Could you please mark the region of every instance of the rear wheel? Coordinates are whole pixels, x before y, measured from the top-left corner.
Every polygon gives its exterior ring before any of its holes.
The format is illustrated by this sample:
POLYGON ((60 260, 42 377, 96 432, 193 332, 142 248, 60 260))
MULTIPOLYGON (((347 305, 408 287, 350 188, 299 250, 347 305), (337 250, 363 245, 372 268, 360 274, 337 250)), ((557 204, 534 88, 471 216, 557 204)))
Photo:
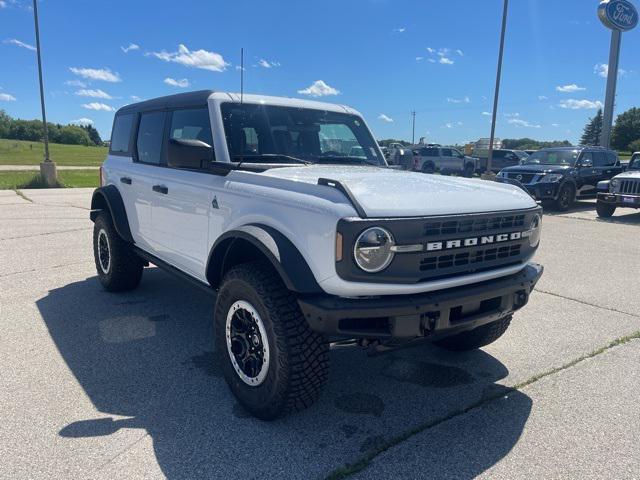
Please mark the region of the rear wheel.
POLYGON ((571 183, 565 183, 561 188, 557 199, 555 202, 555 207, 557 210, 564 211, 568 210, 574 204, 575 200, 575 189, 571 183))
POLYGON ((500 320, 486 324, 471 330, 454 335, 434 342, 438 346, 447 350, 456 351, 463 351, 476 349, 491 344, 503 335, 509 327, 512 317, 510 316, 500 320))
POLYGON ((607 218, 611 217, 614 213, 616 209, 616 204, 610 204, 599 201, 597 201, 596 206, 597 215, 602 218, 607 218))
POLYGON ((215 306, 215 327, 216 351, 228 385, 243 407, 255 416, 264 420, 271 420, 308 407, 316 401, 328 377, 328 343, 323 336, 312 331, 301 313, 295 297, 286 287, 276 272, 265 262, 252 262, 234 267, 225 276, 215 306))
POLYGON ((435 172, 435 165, 431 162, 425 162, 422 167, 422 172, 425 173, 431 174, 435 172))
POLYGON ((139 285, 144 268, 143 261, 138 257, 129 244, 120 237, 113 224, 111 216, 108 212, 102 212, 97 217, 94 224, 93 240, 95 265, 100 282, 107 291, 125 291, 134 289, 139 285))

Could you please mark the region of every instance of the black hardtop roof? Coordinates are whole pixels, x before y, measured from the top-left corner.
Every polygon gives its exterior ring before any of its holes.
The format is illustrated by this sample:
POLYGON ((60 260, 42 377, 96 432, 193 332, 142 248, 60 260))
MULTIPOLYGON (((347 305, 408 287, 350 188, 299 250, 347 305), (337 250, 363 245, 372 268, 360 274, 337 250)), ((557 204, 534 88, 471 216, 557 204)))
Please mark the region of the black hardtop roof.
POLYGON ((132 113, 143 111, 156 110, 167 108, 180 107, 205 106, 209 97, 215 91, 211 90, 201 90, 197 91, 183 93, 160 97, 140 102, 127 105, 119 109, 115 114, 132 113))

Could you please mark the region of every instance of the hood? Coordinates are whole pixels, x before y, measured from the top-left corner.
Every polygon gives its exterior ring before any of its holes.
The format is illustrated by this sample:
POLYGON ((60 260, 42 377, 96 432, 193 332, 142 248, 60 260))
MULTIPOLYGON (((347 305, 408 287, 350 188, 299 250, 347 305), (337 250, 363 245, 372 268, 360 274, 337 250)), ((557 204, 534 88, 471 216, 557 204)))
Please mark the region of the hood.
POLYGON ((533 164, 527 164, 525 165, 517 165, 504 168, 502 171, 512 173, 555 173, 564 174, 571 169, 575 168, 569 165, 555 165, 533 164))
POLYGON ((526 193, 515 186, 480 180, 460 178, 403 171, 375 167, 326 165, 317 166, 274 168, 259 175, 316 185, 320 177, 340 182, 348 188, 369 217, 402 217, 477 213, 530 208, 537 206, 535 201, 526 193))
POLYGON ((624 172, 620 174, 613 178, 622 179, 640 179, 640 170, 630 170, 624 172))

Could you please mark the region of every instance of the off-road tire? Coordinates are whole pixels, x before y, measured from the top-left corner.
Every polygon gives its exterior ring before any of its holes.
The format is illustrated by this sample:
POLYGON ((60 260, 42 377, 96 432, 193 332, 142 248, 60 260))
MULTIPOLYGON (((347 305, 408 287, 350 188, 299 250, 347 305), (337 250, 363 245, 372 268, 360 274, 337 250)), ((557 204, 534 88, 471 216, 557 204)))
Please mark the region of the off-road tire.
POLYGON ((432 162, 428 161, 424 163, 422 167, 422 173, 433 174, 435 171, 435 166, 432 162))
POLYGON ((561 186, 557 199, 554 203, 554 208, 559 211, 565 211, 572 207, 575 201, 576 193, 575 187, 570 183, 566 183, 561 186))
POLYGON ((144 267, 143 262, 136 254, 128 243, 121 238, 114 227, 112 219, 108 211, 99 214, 94 223, 93 238, 94 257, 97 274, 100 282, 107 291, 114 292, 128 291, 136 288, 140 283, 144 267), (104 253, 105 238, 108 251, 108 262, 105 261, 106 257, 104 253), (101 244, 103 249, 102 258, 100 252, 101 244))
POLYGON ((616 209, 616 205, 605 203, 597 200, 596 206, 596 210, 598 217, 603 218, 607 218, 611 217, 614 213, 616 209))
POLYGON ((447 350, 456 351, 462 351, 473 350, 491 344, 503 335, 509 327, 512 317, 510 316, 503 319, 487 324, 483 325, 472 330, 467 331, 433 342, 438 346, 447 350))
POLYGON ((464 177, 469 178, 473 177, 473 176, 475 172, 475 168, 473 164, 466 164, 463 170, 462 174, 464 177))
POLYGON ((227 383, 241 405, 251 414, 263 420, 272 420, 309 407, 317 400, 328 377, 329 363, 329 345, 325 337, 311 330, 300 309, 295 297, 286 287, 277 272, 266 261, 242 264, 232 268, 225 276, 217 297, 214 315, 216 352, 227 383), (227 346, 226 331, 228 311, 239 301, 248 302, 259 314, 266 333, 269 353, 269 362, 266 375, 259 385, 248 385, 237 373, 231 359, 232 355, 227 346))

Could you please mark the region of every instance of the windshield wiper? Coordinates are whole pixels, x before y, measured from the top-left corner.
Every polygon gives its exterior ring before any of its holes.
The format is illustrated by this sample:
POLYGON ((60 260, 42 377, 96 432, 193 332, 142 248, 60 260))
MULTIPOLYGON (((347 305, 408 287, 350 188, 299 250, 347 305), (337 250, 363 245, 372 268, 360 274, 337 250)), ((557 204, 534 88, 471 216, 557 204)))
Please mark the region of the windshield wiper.
POLYGON ((342 161, 350 163, 354 163, 356 162, 368 165, 379 167, 384 167, 380 164, 375 162, 370 161, 367 159, 362 157, 346 156, 324 156, 318 158, 318 163, 323 163, 325 159, 331 162, 338 162, 342 161))
POLYGON ((259 158, 261 159, 266 158, 266 159, 273 158, 278 158, 292 161, 293 162, 308 165, 313 163, 313 162, 299 158, 284 154, 280 154, 264 153, 265 154, 249 155, 233 155, 234 160, 239 158, 241 161, 240 163, 246 162, 250 163, 252 159, 259 158))

